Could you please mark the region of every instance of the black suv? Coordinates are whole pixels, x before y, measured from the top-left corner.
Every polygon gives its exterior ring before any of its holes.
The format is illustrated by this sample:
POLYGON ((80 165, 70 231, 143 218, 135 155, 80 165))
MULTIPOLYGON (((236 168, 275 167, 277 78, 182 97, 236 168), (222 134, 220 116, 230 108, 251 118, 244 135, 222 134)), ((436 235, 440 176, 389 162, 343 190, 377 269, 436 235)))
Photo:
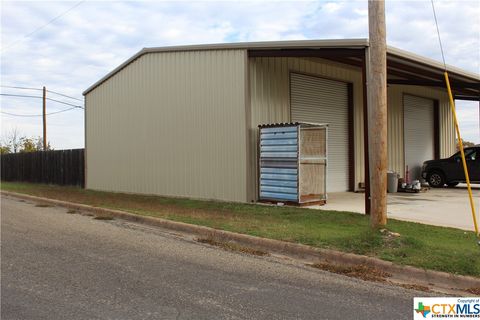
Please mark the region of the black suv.
MULTIPOLYGON (((424 161, 422 168, 422 176, 428 183, 432 187, 438 188, 442 187, 446 184, 450 187, 455 187, 458 183, 466 181, 461 158, 460 151, 446 159, 424 161)), ((480 144, 473 147, 469 147, 464 149, 467 164, 470 180, 473 183, 480 183, 480 144)))

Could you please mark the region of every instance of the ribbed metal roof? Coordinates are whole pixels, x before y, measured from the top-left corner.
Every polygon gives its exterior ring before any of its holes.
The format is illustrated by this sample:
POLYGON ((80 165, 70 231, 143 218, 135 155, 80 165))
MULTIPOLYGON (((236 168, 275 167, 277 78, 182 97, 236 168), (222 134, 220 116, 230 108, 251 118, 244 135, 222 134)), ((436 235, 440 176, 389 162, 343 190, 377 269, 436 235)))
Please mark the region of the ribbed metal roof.
POLYGON ((285 123, 277 123, 261 124, 257 126, 260 128, 279 127, 298 126, 298 125, 302 126, 313 127, 328 127, 328 124, 313 123, 307 122, 289 122, 285 123))
MULTIPOLYGON (((271 50, 294 49, 318 49, 325 48, 360 49, 368 47, 369 44, 368 39, 327 39, 323 40, 309 40, 287 41, 257 42, 223 43, 213 44, 178 46, 144 48, 106 75, 83 92, 84 96, 144 54, 164 52, 192 51, 205 50, 223 50, 234 49, 257 50, 271 50)), ((427 67, 443 70, 443 64, 437 61, 399 49, 392 47, 388 47, 387 51, 389 58, 393 56, 394 59, 399 59, 403 62, 419 63, 427 67)), ((473 73, 451 66, 447 66, 447 70, 459 76, 471 81, 480 81, 480 75, 473 73)))

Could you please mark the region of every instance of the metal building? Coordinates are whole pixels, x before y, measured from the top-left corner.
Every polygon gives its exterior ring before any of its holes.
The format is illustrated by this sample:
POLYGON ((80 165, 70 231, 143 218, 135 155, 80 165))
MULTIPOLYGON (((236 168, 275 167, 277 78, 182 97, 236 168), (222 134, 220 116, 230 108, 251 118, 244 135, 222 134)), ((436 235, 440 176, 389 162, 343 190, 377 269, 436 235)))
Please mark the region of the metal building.
MULTIPOLYGON (((143 49, 85 91, 86 121, 86 187, 90 189, 245 202, 258 201, 258 162, 257 153, 258 125, 272 123, 306 122, 329 123, 327 192, 354 191, 364 182, 368 166, 365 149, 369 131, 365 129, 368 109, 368 41, 363 39, 347 40, 319 40, 221 44, 143 49)), ((449 156, 455 151, 454 128, 443 83, 443 65, 438 62, 390 47, 387 54, 388 81, 388 167, 404 176, 407 164, 412 178, 418 176, 418 168, 424 160, 449 156)), ((449 66, 449 71, 456 99, 478 100, 480 96, 480 76, 449 66)))

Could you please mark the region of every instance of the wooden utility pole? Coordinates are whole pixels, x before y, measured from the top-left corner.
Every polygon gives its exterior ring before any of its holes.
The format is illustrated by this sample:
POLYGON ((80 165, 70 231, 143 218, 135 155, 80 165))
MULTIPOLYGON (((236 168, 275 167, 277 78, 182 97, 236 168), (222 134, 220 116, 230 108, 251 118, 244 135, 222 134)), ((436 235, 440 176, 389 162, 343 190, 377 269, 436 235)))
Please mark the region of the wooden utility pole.
POLYGON ((47 149, 47 139, 46 122, 46 88, 47 87, 43 86, 43 150, 46 151, 47 149))
POLYGON ((369 27, 369 76, 368 81, 369 105, 369 129, 370 188, 371 194, 371 226, 375 228, 380 227, 385 225, 387 221, 387 141, 387 86, 386 55, 386 34, 385 11, 385 4, 384 0, 368 0, 369 27))

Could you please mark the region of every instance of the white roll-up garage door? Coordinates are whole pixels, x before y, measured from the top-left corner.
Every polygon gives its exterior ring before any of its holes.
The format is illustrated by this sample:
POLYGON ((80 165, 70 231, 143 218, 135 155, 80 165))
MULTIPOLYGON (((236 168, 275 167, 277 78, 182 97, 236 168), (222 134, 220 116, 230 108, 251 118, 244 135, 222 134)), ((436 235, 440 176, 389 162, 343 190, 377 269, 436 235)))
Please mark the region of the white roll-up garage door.
POLYGON ((408 166, 410 180, 420 179, 421 175, 421 167, 424 161, 434 159, 434 100, 408 95, 404 95, 404 129, 405 161, 405 165, 408 166))
POLYGON ((291 73, 291 117, 293 122, 308 122, 324 124, 329 124, 328 133, 328 153, 327 176, 327 192, 346 191, 349 189, 348 124, 348 87, 347 83, 301 74, 291 73))

